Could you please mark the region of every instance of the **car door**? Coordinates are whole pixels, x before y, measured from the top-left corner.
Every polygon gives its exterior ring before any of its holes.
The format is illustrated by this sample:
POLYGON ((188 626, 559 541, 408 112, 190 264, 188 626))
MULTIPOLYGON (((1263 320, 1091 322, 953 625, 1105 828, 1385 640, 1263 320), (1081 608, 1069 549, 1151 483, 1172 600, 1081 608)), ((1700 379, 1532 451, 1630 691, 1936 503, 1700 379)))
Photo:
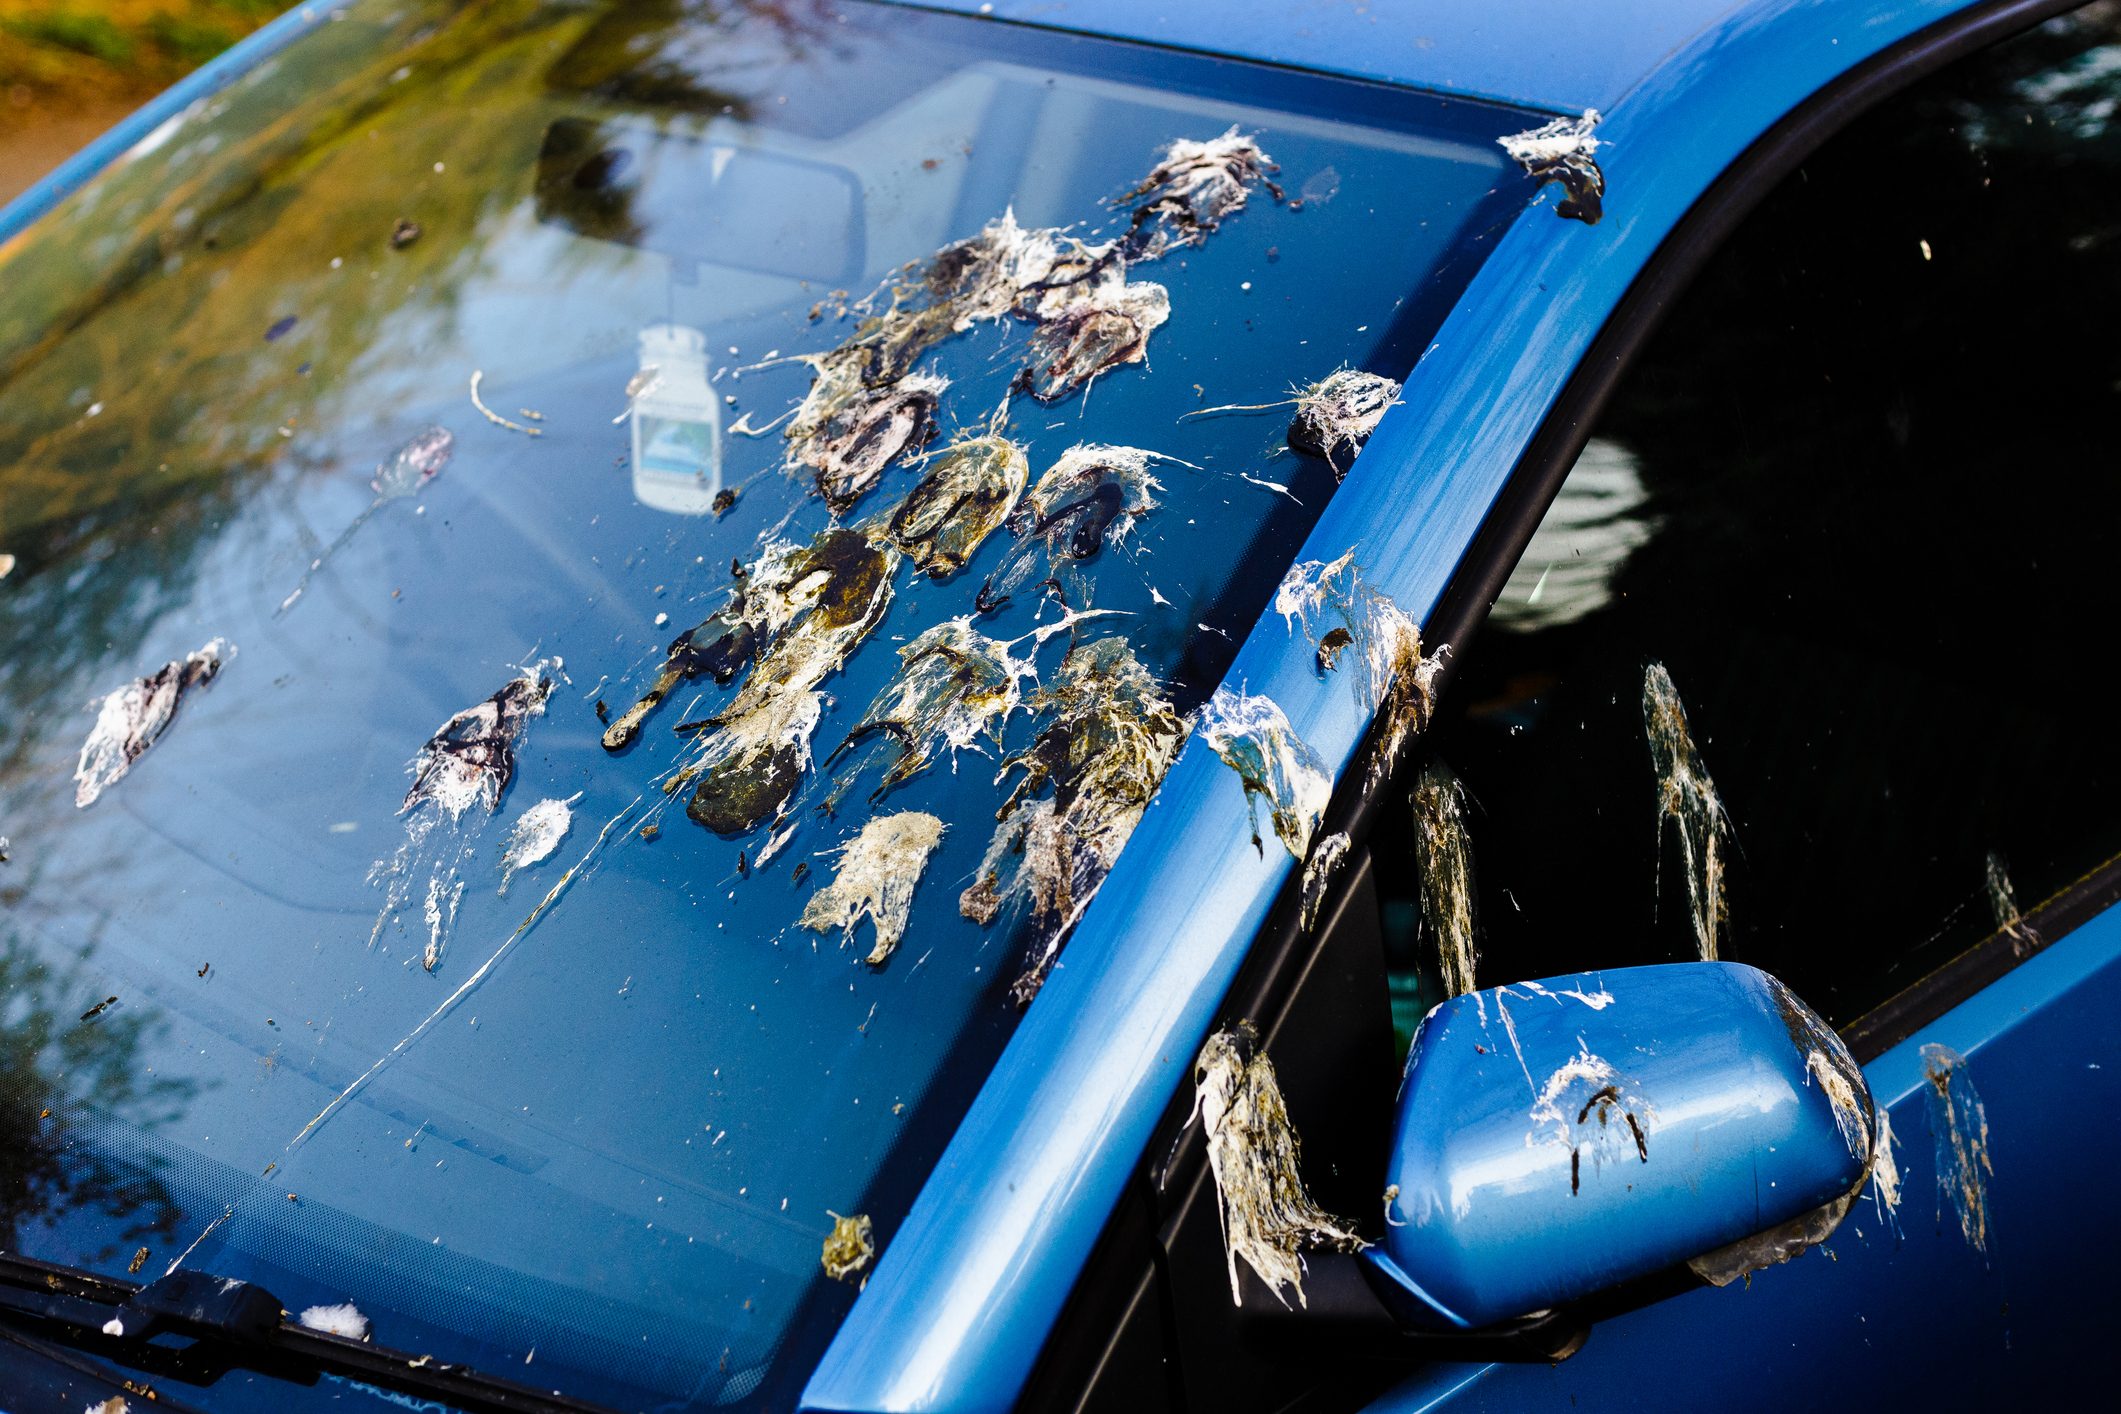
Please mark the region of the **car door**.
POLYGON ((2104 331, 2121 305, 2121 233, 2108 192, 2121 164, 2121 30, 2112 7, 2095 5, 1973 55, 1891 98, 1808 157, 1723 243, 1625 374, 1505 580, 1428 737, 1420 782, 1369 850, 1419 867, 1378 870, 1398 1030, 1410 1031, 1456 969, 1486 985, 1584 968, 1722 956, 1774 971, 1842 1030, 1892 1121, 1894 1166, 1822 1249, 1719 1289, 1702 1288, 1600 1323, 1581 1353, 1561 1363, 1436 1364, 1379 1398, 1375 1409, 1818 1407, 1892 1397, 1950 1406, 2081 1397, 2103 1321, 2096 1276, 2121 1253, 2121 1226, 2103 1198, 2120 1055, 2107 1010, 2120 975, 2121 755, 2104 717, 2103 627, 2120 607, 2111 421, 2121 402, 2121 359, 2104 331), (1471 860, 1468 888, 1438 888, 1439 837, 1471 860), (1460 903, 1475 926, 1454 929, 1439 901, 1460 903))
POLYGON ((1031 1381, 1031 1408, 1629 1407, 1818 1403, 1907 1391, 1953 1405, 2006 1391, 2063 1392, 2098 1311, 2083 1277, 2121 1243, 2095 1198, 2111 1141, 2085 1132, 2115 1061, 2096 1021, 2115 957, 2111 756, 2094 713, 2105 677, 2086 649, 2113 598, 2103 435, 2118 369, 2097 328, 2115 284, 2101 192, 2112 162, 2113 15, 2093 8, 1996 44, 2025 23, 1986 12, 1898 49, 1761 141, 1790 153, 1772 190, 1742 170, 1707 195, 1603 333, 1423 626, 1452 650, 1437 716, 1387 786, 1350 776, 1321 828, 1348 833, 1337 881, 1312 898, 1318 869, 1293 877, 1217 1015, 1256 1022, 1279 1071, 1313 1197, 1376 1237, 1394 1039, 1403 1051, 1427 1010, 1454 991, 1588 969, 1721 956, 1778 972, 1850 1040, 1895 1131, 1894 1165, 1820 1253, 1714 1290, 1687 1275, 1604 1304, 1583 1352, 1555 1364, 1541 1348, 1379 1353, 1320 1292, 1287 1320, 1255 1284, 1236 1306, 1187 1087, 1170 1107, 1031 1381), (1706 242, 1715 249, 1681 286, 1662 274, 1706 242))

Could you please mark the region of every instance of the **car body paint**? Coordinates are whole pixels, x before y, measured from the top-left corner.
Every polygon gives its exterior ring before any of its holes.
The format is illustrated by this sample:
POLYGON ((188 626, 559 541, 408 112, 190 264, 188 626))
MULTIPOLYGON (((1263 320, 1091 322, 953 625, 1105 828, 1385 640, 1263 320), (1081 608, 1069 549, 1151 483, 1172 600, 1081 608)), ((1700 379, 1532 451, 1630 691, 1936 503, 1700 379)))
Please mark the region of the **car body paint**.
POLYGON ((1561 1407, 1589 1411, 1723 1407, 1860 1408, 1875 1400, 1951 1409, 2062 1403, 2095 1375, 2081 1363, 2104 1336, 2106 1303, 2084 1254, 2109 1247, 2114 1229, 2103 1178, 2121 1158, 2121 1134, 2103 1120, 2121 1100, 2121 1041, 2111 1025, 2111 1000, 2121 981, 2121 909, 2109 909, 1865 1066, 1875 1101, 1893 1114, 1903 1195, 1897 1225, 1862 1197, 1826 1248, 1752 1284, 1697 1291, 1600 1323, 1581 1352, 1559 1366, 1442 1364, 1426 1367, 1368 1407, 1375 1414, 1561 1407), (1941 1043, 1963 1054, 1998 1143, 1990 1252, 1970 1248, 1936 1182, 1924 1048, 1941 1043), (2079 1273, 2082 1281, 2013 1279, 2012 1273, 2079 1273))
MULTIPOLYGON (((1282 851, 1254 852, 1237 781, 1198 740, 1183 752, 1042 996, 1012 1040, 805 1392, 806 1409, 998 1411, 1012 1405, 1159 1116, 1179 1086, 1293 861, 1282 851)), ((1698 198, 1755 139, 1820 88, 1882 50, 1967 7, 1952 0, 1913 0, 1832 8, 1770 0, 1711 25, 1631 86, 1599 128, 1609 192, 1604 222, 1591 228, 1535 209, 1513 227, 1466 291, 1298 556, 1330 560, 1350 549, 1378 587, 1418 621, 1426 618, 1547 411, 1643 265, 1698 198)), ((1370 719, 1343 693, 1318 683, 1311 643, 1270 617, 1251 633, 1226 678, 1277 701, 1337 779, 1344 776, 1370 719)))
POLYGON ((1420 1300, 1403 1303, 1403 1318, 1439 1329, 1483 1327, 1570 1303, 1745 1239, 1845 1198, 1866 1176, 1872 1147, 1869 1106, 1851 1060, 1822 1022, 1769 975, 1739 963, 1695 962, 1606 969, 1486 989, 1441 1001, 1421 1024, 1401 1087, 1388 1187, 1391 1215, 1373 1253, 1420 1300))

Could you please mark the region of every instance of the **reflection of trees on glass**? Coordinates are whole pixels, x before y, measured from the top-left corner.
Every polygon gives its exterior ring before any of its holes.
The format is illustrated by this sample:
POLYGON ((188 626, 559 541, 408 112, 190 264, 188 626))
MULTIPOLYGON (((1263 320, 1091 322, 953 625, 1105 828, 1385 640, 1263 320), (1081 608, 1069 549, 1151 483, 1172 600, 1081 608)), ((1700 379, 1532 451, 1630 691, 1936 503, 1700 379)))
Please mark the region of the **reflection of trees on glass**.
POLYGON ((138 1134, 175 1120, 196 1088, 191 1082, 146 1076, 138 1057, 160 1027, 151 1014, 115 1006, 86 1021, 80 1015, 96 1002, 82 958, 61 971, 37 955, 12 932, 0 946, 0 1249, 20 1250, 25 1228, 85 1211, 107 1216, 106 1244, 93 1258, 105 1261, 122 1246, 170 1233, 180 1214, 155 1166, 114 1157, 100 1144, 84 1141, 83 1131, 108 1120, 138 1134))
POLYGON ((774 71, 773 61, 796 57, 827 42, 835 18, 818 0, 633 0, 606 13, 553 69, 551 81, 559 87, 626 103, 752 121, 755 104, 773 95, 748 92, 745 78, 774 71))
POLYGON ((0 252, 0 471, 0 542, 17 557, 0 635, 0 782, 20 778, 48 733, 73 736, 84 696, 117 685, 162 612, 187 598, 199 561, 248 502, 284 474, 366 474, 388 449, 313 444, 303 434, 345 416, 347 396, 388 376, 393 340, 449 325, 464 287, 492 261, 481 228, 522 199, 543 129, 544 76, 555 35, 563 43, 594 17, 570 8, 520 3, 466 12, 426 2, 388 22, 395 42, 348 60, 331 25, 283 58, 265 82, 233 91, 225 113, 192 116, 155 152, 107 175, 88 203, 77 199, 0 252), (400 217, 418 221, 421 238, 396 249, 389 236, 400 217), (428 82, 392 82, 400 67, 417 70, 428 82), (265 334, 287 315, 296 322, 280 339, 265 334))
MULTIPOLYGON (((362 12, 321 30, 246 83, 0 251, 0 498, 0 543, 19 558, 0 625, 1 782, 19 775, 47 733, 73 734, 83 696, 110 687, 135 665, 133 649, 169 606, 187 599, 197 562, 244 507, 285 475, 365 475, 388 449, 313 443, 304 432, 348 418, 348 397, 384 391, 431 399, 433 388, 392 388, 394 348, 450 330, 466 285, 495 264, 490 226, 530 193, 556 90, 580 90, 681 40, 732 73, 807 45, 823 25, 812 3, 704 4, 697 0, 586 9, 521 0, 473 9, 421 0, 377 22, 362 12), (420 238, 399 248, 389 238, 401 218, 418 223, 420 238), (265 333, 291 315, 293 327, 272 341, 265 333)), ((742 112, 744 100, 701 81, 684 90, 709 113, 742 112)), ((632 226, 620 191, 608 220, 632 226)))

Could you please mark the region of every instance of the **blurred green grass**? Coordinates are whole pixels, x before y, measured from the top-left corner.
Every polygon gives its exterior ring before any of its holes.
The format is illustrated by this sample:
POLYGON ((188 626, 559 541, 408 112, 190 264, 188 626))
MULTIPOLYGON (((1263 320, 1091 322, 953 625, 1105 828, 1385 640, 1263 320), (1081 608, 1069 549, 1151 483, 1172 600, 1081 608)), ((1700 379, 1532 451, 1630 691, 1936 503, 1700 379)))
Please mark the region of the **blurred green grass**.
MULTIPOLYGON (((69 99, 105 99, 122 92, 145 98, 267 21, 283 7, 281 0, 0 0, 0 88, 28 88, 33 99, 64 105, 69 99)), ((18 94, 12 106, 23 106, 18 94)))
POLYGON ((5 200, 126 113, 274 17, 286 6, 286 0, 0 0, 0 200, 5 200))

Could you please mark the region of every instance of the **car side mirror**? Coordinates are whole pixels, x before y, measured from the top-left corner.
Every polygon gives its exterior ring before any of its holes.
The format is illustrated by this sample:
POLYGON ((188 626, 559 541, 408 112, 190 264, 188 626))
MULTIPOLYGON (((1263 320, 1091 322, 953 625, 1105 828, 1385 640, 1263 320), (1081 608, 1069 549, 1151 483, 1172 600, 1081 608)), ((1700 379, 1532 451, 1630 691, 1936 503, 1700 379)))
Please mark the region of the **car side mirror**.
POLYGON ((1441 1332, 1477 1330, 1560 1307, 1684 1262, 1716 1284, 1790 1256, 1831 1233, 1869 1171, 1876 1118, 1865 1079, 1837 1035, 1780 981, 1748 965, 1707 962, 1618 969, 1492 988, 1449 999, 1430 1012, 1413 1040, 1398 1101, 1383 1241, 1364 1254, 1372 1284, 1404 1326, 1441 1332))

